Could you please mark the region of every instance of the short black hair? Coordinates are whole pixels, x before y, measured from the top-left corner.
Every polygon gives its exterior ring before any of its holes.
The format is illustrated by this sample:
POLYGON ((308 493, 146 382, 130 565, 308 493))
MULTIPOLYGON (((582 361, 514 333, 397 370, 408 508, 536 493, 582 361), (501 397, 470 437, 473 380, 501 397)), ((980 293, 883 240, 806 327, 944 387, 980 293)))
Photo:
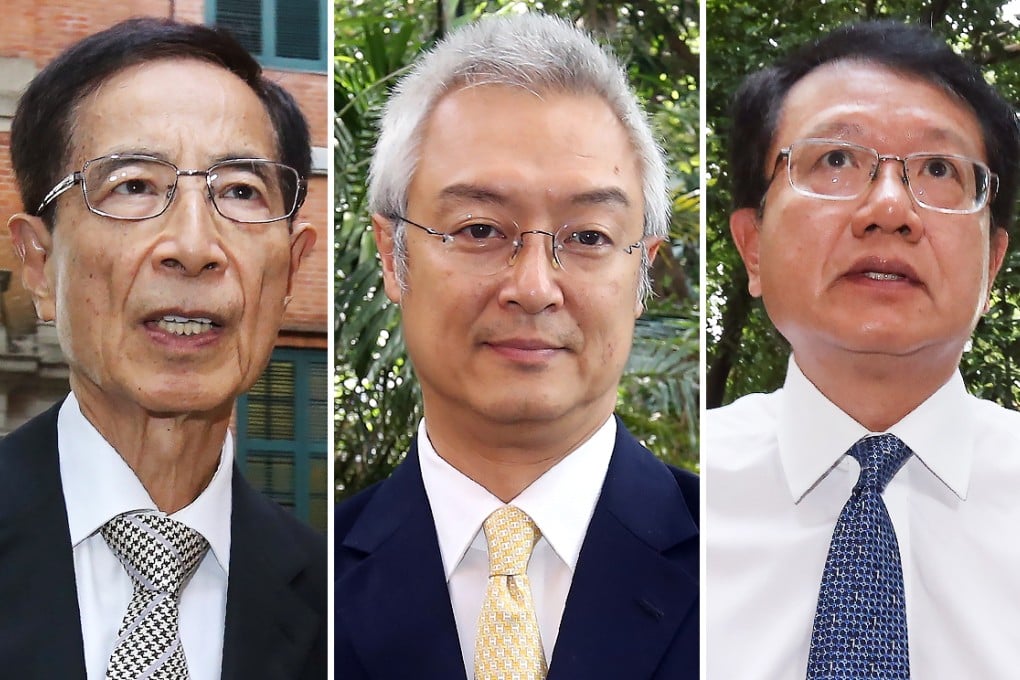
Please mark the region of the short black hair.
POLYGON ((788 56, 778 63, 748 76, 735 93, 731 108, 731 131, 729 143, 733 200, 735 208, 760 207, 768 185, 766 174, 772 159, 767 158, 786 98, 791 88, 808 73, 825 64, 842 61, 859 61, 875 64, 928 81, 968 105, 980 124, 989 167, 999 178, 999 188, 990 205, 992 225, 1006 229, 1011 225, 1020 174, 1020 124, 1011 105, 985 81, 978 68, 954 52, 946 43, 927 28, 891 20, 882 20, 848 24, 834 30, 788 56))
MULTIPOLYGON (((311 168, 311 151, 308 125, 292 95, 263 75, 261 66, 232 36, 222 29, 158 18, 137 18, 124 21, 75 43, 39 72, 20 99, 11 127, 11 159, 25 209, 34 213, 54 184, 67 173, 75 112, 82 99, 112 77, 127 68, 154 60, 170 58, 195 59, 220 66, 242 79, 263 103, 276 131, 279 161, 296 169, 302 177, 307 177, 311 168)), ((43 216, 51 231, 54 224, 54 211, 48 208, 43 216)))

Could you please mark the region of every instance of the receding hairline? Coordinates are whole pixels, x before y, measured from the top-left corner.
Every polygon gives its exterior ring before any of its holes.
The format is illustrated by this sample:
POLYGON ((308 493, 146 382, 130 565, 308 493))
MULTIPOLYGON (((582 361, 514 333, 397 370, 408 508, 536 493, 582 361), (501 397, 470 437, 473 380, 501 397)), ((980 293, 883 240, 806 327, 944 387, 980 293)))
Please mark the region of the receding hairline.
MULTIPOLYGON (((124 77, 130 77, 130 72, 162 64, 189 65, 207 67, 224 72, 233 78, 246 88, 258 102, 265 118, 274 157, 268 160, 278 161, 282 159, 283 150, 279 131, 276 127, 272 114, 267 103, 256 89, 241 76, 219 61, 199 54, 175 54, 171 53, 164 56, 156 56, 128 63, 92 83, 83 89, 68 108, 67 123, 67 143, 62 160, 64 167, 75 163, 74 153, 79 153, 81 148, 78 137, 82 120, 96 100, 111 82, 124 77)), ((133 146, 129 152, 140 152, 140 148, 133 146)), ((157 157, 165 155, 155 150, 151 153, 157 157)), ((116 153, 118 150, 111 150, 107 153, 116 153)), ((81 162, 89 159, 84 157, 81 162)), ((176 161, 168 158, 171 163, 176 161)))
MULTIPOLYGON (((765 120, 766 125, 771 124, 769 146, 763 159, 762 174, 767 178, 779 149, 778 134, 783 125, 787 110, 787 106, 792 94, 806 80, 821 71, 833 71, 850 66, 861 66, 874 68, 915 83, 931 86, 965 109, 979 134, 977 139, 982 162, 988 162, 988 152, 982 120, 970 102, 935 73, 927 73, 906 68, 862 55, 849 55, 837 59, 826 61, 817 65, 800 76, 783 92, 780 104, 773 120, 765 120)), ((926 131, 926 136, 947 138, 966 145, 967 139, 951 128, 946 127, 926 131)), ((853 126, 853 124, 845 121, 833 121, 822 127, 853 126)))
MULTIPOLYGON (((476 81, 464 76, 458 76, 449 83, 438 96, 434 97, 429 106, 423 113, 411 136, 414 145, 413 167, 409 173, 405 198, 409 197, 410 190, 421 163, 421 151, 429 128, 435 118, 436 110, 451 97, 468 90, 483 90, 487 88, 503 88, 532 95, 542 102, 546 96, 592 97, 602 102, 619 126, 629 146, 641 189, 640 202, 644 202, 645 165, 642 161, 642 151, 633 130, 626 124, 608 96, 590 83, 564 83, 540 82, 525 84, 514 80, 484 79, 476 81)), ((613 202, 629 206, 629 202, 623 190, 612 187, 607 189, 597 188, 589 192, 579 192, 576 202, 613 202)), ((494 201, 496 197, 487 190, 466 186, 459 188, 455 185, 450 191, 444 190, 440 197, 463 197, 471 193, 490 195, 475 195, 480 200, 494 201)))

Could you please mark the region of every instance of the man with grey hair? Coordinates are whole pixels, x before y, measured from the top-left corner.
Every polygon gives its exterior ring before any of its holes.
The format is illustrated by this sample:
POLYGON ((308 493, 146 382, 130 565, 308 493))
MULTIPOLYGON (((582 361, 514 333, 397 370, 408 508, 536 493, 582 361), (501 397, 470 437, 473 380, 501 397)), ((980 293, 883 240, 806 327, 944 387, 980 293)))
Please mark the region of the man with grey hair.
POLYGON ((336 518, 335 667, 344 678, 526 678, 696 678, 698 673, 698 577, 697 478, 658 462, 613 416, 619 384, 648 286, 647 270, 666 234, 668 211, 665 162, 619 63, 582 32, 563 20, 534 14, 490 19, 459 29, 425 55, 398 85, 385 113, 371 171, 370 201, 387 296, 401 307, 404 338, 422 389, 425 416, 405 461, 390 478, 338 506, 336 518))

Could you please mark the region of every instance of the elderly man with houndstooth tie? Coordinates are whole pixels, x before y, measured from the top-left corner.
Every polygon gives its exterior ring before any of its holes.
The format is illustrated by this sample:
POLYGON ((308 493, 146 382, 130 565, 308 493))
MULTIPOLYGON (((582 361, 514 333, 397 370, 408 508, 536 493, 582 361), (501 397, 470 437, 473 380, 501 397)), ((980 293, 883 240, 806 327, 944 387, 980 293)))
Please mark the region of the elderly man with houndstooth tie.
POLYGON ((71 392, 65 400, 0 441, 0 674, 5 677, 107 680, 321 679, 326 676, 326 547, 324 537, 254 490, 235 467, 229 427, 234 400, 254 383, 269 359, 299 262, 316 241, 310 226, 297 220, 311 159, 307 124, 290 94, 263 76, 259 64, 229 35, 210 27, 157 19, 133 19, 116 25, 72 45, 38 74, 20 100, 11 131, 11 156, 25 209, 8 220, 13 243, 23 263, 22 278, 41 320, 54 322, 69 369, 71 392))

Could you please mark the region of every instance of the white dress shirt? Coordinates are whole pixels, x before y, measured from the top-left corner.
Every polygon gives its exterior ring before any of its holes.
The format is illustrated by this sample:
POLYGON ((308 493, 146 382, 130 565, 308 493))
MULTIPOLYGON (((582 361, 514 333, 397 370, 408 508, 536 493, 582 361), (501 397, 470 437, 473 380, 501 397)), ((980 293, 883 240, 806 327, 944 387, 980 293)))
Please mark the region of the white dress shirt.
MULTIPOLYGON (((703 424, 702 453, 707 492, 707 632, 707 678, 723 680, 804 679, 819 585, 834 525, 859 476, 859 464, 845 452, 869 431, 837 408, 808 381, 791 358, 784 388, 771 394, 750 395, 706 414, 703 424)), ((882 494, 896 531, 902 560, 912 679, 1007 680, 1020 677, 1020 438, 1020 414, 968 395, 958 372, 944 386, 889 430, 915 452, 882 494)))
MULTIPOLYGON (((551 660, 565 604, 583 541, 602 487, 615 443, 616 421, 612 415, 596 433, 524 490, 510 503, 525 512, 537 525, 542 535, 535 547, 527 569, 546 660, 551 660)), ((505 505, 501 500, 453 467, 437 454, 427 436, 427 427, 423 419, 418 430, 418 449, 423 482, 434 519, 467 676, 473 678, 475 644, 478 623, 489 576, 487 544, 482 525, 490 514, 505 505)))
MULTIPOLYGON (((57 425, 60 476, 67 509, 83 635, 88 680, 103 680, 117 635, 133 591, 132 580, 98 531, 107 521, 120 514, 135 510, 158 510, 134 472, 84 416, 72 392, 60 408, 57 425)), ((230 545, 232 442, 228 431, 218 468, 208 486, 193 503, 170 516, 205 536, 211 547, 180 596, 180 633, 192 680, 215 680, 220 678, 230 545)))

